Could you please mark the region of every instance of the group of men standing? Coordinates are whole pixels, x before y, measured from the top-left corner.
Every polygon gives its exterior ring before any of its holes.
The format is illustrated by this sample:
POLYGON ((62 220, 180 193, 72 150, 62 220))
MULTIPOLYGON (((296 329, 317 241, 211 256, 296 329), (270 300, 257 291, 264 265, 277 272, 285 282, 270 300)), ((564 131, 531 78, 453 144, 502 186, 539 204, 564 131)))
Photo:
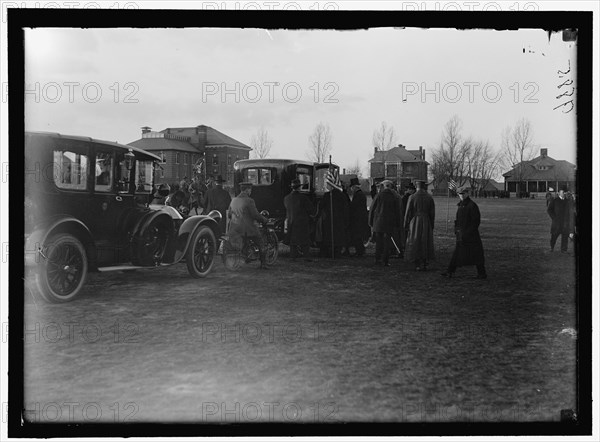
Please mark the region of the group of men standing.
MULTIPOLYGON (((432 196, 427 192, 425 181, 418 181, 409 185, 402 196, 394 189, 394 185, 389 179, 380 184, 381 190, 375 195, 369 209, 358 179, 351 180, 347 194, 343 189, 328 184, 328 190, 315 209, 309 198, 299 191, 300 183, 297 179, 292 182, 292 192, 283 199, 287 213, 286 223, 292 258, 296 259, 301 252, 310 261, 308 252, 311 241, 311 219, 316 218, 315 240, 321 245, 320 255, 337 257, 350 254, 350 249, 355 248, 355 256, 362 257, 365 253, 365 242, 372 237, 375 242, 375 265, 389 266, 393 248, 401 258, 414 264, 417 271, 426 271, 430 260, 434 259, 433 231, 435 222, 435 203, 432 196)), ((447 271, 441 275, 451 278, 457 267, 465 265, 476 265, 479 278, 486 278, 482 243, 478 230, 480 219, 478 206, 469 198, 468 189, 461 189, 459 193, 460 199, 455 223, 456 247, 447 271)))

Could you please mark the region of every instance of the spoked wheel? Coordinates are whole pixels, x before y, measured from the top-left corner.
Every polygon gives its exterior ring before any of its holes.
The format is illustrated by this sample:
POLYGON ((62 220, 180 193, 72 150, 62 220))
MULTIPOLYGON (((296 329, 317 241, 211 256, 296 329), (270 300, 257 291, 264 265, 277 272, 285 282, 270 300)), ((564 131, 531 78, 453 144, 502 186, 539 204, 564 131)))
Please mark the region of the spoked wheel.
POLYGON ((223 249, 222 258, 224 266, 229 270, 238 270, 240 267, 244 259, 240 248, 233 245, 232 246, 231 242, 227 239, 223 241, 223 249))
POLYGON ((268 232, 264 238, 264 242, 266 250, 265 257, 265 264, 269 265, 273 265, 276 261, 278 257, 278 253, 279 243, 277 236, 274 232, 268 232))
POLYGON ((144 231, 138 241, 137 254, 137 265, 148 266, 157 265, 161 262, 166 250, 172 228, 164 219, 156 219, 144 231))
POLYGON ((71 234, 58 234, 47 241, 42 251, 39 268, 36 277, 36 283, 39 294, 48 302, 56 303, 70 301, 77 295, 83 286, 87 277, 88 265, 86 252, 81 242, 71 234))
POLYGON ((217 249, 217 244, 215 236, 211 228, 207 226, 200 226, 194 233, 190 244, 186 253, 186 262, 188 271, 193 277, 200 278, 206 277, 213 267, 217 249))

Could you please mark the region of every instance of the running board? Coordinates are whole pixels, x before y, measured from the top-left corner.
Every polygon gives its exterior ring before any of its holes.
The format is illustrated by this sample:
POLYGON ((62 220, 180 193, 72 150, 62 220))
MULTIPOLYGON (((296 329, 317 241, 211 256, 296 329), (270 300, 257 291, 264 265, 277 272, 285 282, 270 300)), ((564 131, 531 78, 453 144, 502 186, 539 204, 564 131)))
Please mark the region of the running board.
POLYGON ((100 272, 121 271, 128 270, 145 269, 149 269, 172 265, 173 264, 165 263, 161 263, 160 265, 156 266, 144 266, 126 265, 110 266, 102 267, 98 267, 98 271, 100 272))

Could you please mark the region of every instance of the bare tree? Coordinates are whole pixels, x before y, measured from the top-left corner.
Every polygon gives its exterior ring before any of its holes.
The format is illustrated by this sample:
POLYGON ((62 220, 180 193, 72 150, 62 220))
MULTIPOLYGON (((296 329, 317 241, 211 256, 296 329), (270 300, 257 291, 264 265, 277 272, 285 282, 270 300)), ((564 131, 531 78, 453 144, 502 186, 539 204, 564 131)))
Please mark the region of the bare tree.
POLYGON ((331 130, 328 124, 323 124, 321 121, 315 128, 312 135, 309 138, 309 149, 306 156, 312 161, 322 163, 327 161, 332 148, 331 142, 332 138, 331 130))
POLYGON ((501 152, 495 152, 489 142, 479 141, 474 142, 467 159, 468 169, 468 174, 470 181, 471 187, 479 191, 483 190, 489 182, 496 174, 498 170, 501 157, 501 152))
POLYGON ((385 151, 391 148, 396 145, 396 140, 397 138, 393 127, 388 126, 385 121, 381 123, 380 128, 375 130, 372 138, 374 147, 381 151, 385 151))
POLYGON ((503 162, 505 167, 509 167, 514 171, 517 184, 517 196, 521 196, 523 191, 522 184, 526 174, 526 170, 523 163, 532 159, 534 154, 533 133, 530 121, 526 118, 522 118, 515 123, 514 127, 507 126, 502 133, 502 142, 503 162))
POLYGON ((262 126, 252 137, 251 141, 252 153, 252 157, 259 159, 267 158, 273 145, 273 141, 269 135, 267 130, 262 126))
POLYGON ((461 134, 462 126, 462 122, 459 117, 454 115, 446 124, 442 133, 442 137, 439 148, 432 153, 431 172, 435 182, 447 181, 452 178, 460 186, 464 185, 468 179, 468 169, 469 165, 467 160, 471 152, 472 147, 474 143, 470 138, 464 140, 461 134))
POLYGON ((355 174, 358 178, 362 178, 362 170, 358 159, 356 159, 356 162, 350 167, 346 168, 347 175, 348 174, 355 174))

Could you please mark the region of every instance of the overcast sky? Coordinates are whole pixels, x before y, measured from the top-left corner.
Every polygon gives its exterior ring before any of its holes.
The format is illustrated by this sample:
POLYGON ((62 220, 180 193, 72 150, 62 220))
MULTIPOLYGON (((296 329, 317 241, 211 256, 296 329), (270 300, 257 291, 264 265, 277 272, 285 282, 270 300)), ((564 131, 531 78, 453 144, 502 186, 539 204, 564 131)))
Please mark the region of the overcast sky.
POLYGON ((427 151, 427 160, 439 145, 444 124, 455 114, 463 120, 462 136, 488 141, 500 150, 502 129, 523 117, 531 120, 535 146, 548 148, 550 157, 576 162, 576 116, 567 97, 555 98, 571 89, 569 81, 575 81, 576 44, 563 42, 561 34, 554 34, 549 42, 546 31, 529 29, 515 31, 389 28, 348 31, 316 30, 202 29, 28 29, 25 35, 26 84, 33 93, 26 94, 26 128, 88 136, 127 144, 141 137, 140 126, 150 126, 153 130, 206 124, 246 144, 262 125, 275 141, 270 156, 306 159, 309 136, 320 121, 331 125, 333 161, 343 167, 351 167, 358 161, 367 177, 367 162, 373 155, 372 133, 385 121, 395 129, 398 142, 413 150, 422 145, 427 151))

